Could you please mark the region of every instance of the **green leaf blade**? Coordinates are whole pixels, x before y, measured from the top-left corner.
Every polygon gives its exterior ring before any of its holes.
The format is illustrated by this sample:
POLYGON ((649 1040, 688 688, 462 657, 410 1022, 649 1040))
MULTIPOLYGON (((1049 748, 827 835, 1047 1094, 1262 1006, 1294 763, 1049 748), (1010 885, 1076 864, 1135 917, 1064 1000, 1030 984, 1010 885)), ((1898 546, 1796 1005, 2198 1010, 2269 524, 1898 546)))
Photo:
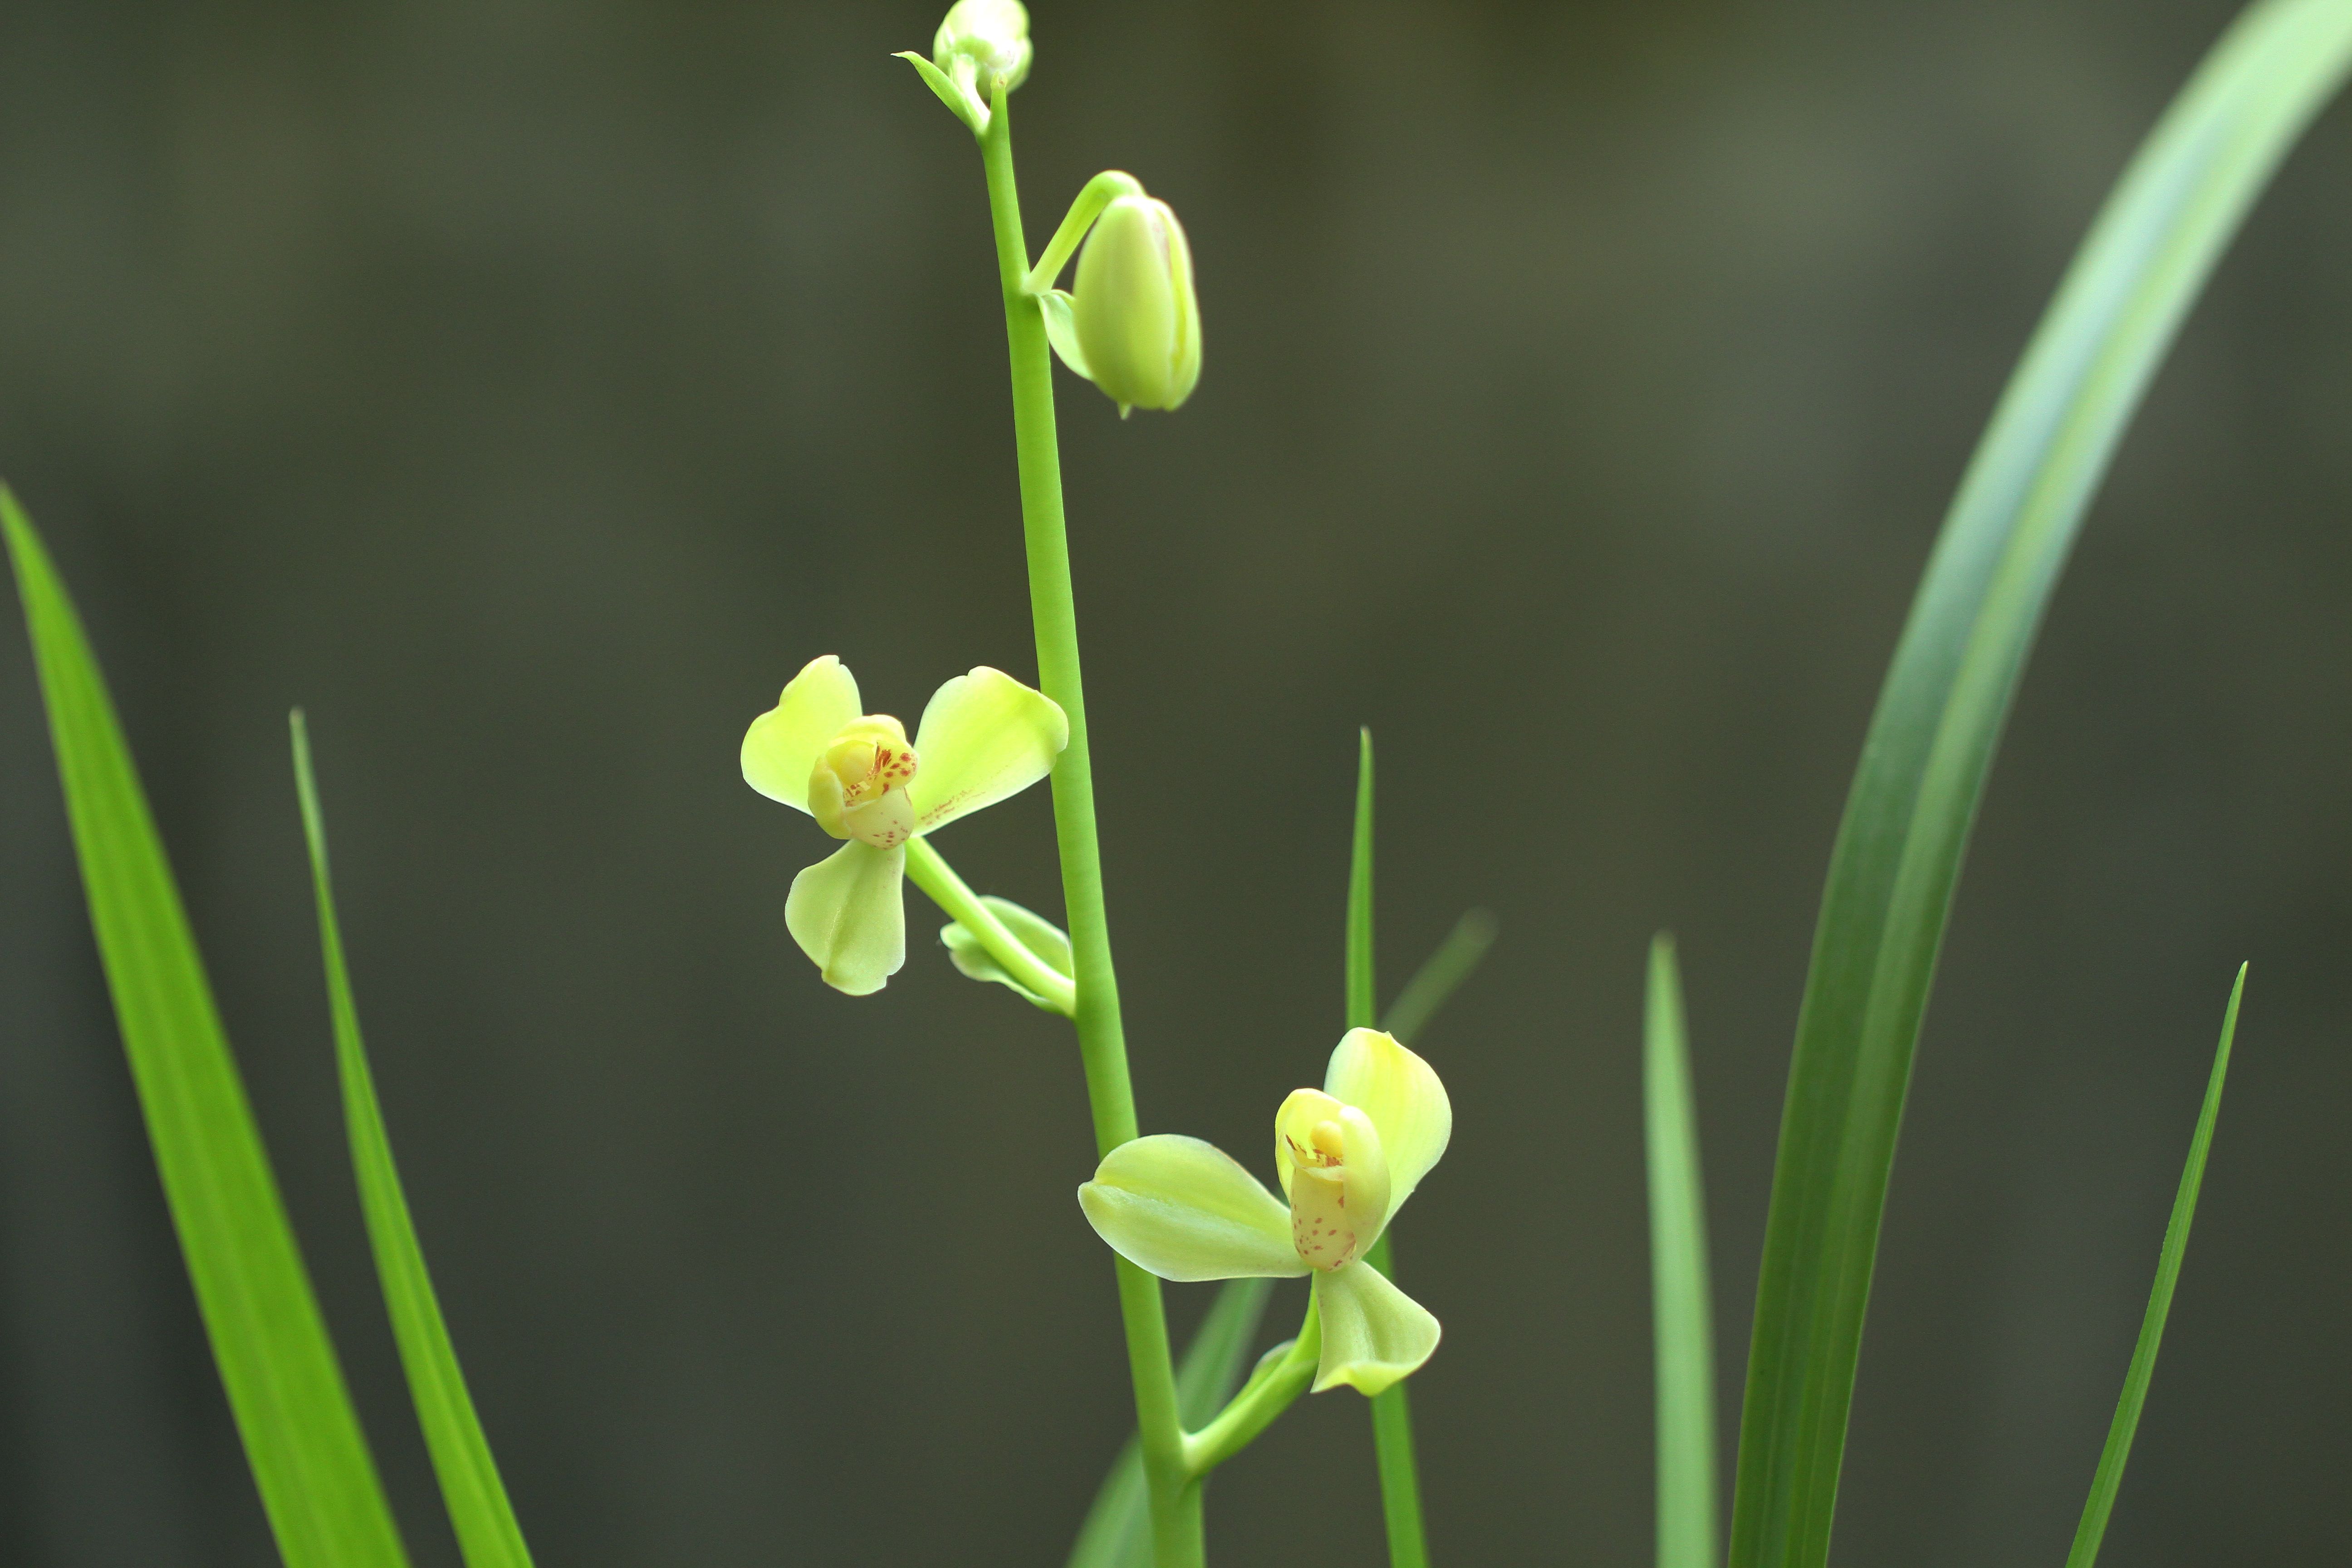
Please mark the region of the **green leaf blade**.
POLYGON ((1371 733, 1367 727, 1360 731, 1360 758, 1346 910, 1345 963, 1346 1027, 1378 1027, 1374 950, 1373 854, 1374 762, 1371 733))
POLYGON ((160 839, 109 696, 76 612, 37 534, 12 494, 0 489, 0 522, 24 604, 93 926, 163 1184, 225 1389, 286 1568, 405 1568, 406 1560, 264 1151, 160 839))
POLYGON ((325 830, 303 715, 298 710, 289 717, 294 766, 313 880, 321 945, 351 1152, 376 1267, 417 1415, 455 1531, 468 1568, 530 1568, 531 1558, 470 1395, 415 1230, 367 1060, 334 904, 325 830))
MULTIPOLYGON (((1374 753, 1370 731, 1360 731, 1360 759, 1346 915, 1345 991, 1349 1028, 1378 1026, 1374 911, 1374 753)), ((1391 1568, 1426 1568, 1429 1561, 1408 1390, 1401 1381, 1370 1398, 1375 1452, 1391 1568)), ((1391 1237, 1385 1231, 1366 1254, 1364 1261, 1385 1276, 1393 1277, 1391 1237)))
POLYGON ((2339 85, 2352 50, 2352 4, 2345 0, 2258 0, 2223 37, 2151 133, 2088 236, 1996 412, 1949 512, 1880 698, 1833 852, 1791 1066, 1751 1344, 1731 1537, 1734 1568, 1821 1568, 1826 1562, 1864 1316, 1911 1062, 1967 838, 2024 659, 2093 493, 2141 395, 2221 252, 2287 149, 2339 85))
MULTIPOLYGON (((1376 1458, 1391 1568, 1428 1568, 1429 1557, 1420 1489, 1408 1383, 1401 1381, 1370 1399, 1376 1458)), ((1393 1275, 1389 1238, 1384 1235, 1365 1259, 1384 1275, 1393 1275)))
POLYGON ((1459 987, 1475 972, 1495 942, 1499 930, 1495 915, 1483 908, 1467 910, 1393 1000, 1381 1020, 1381 1028, 1408 1045, 1418 1037, 1459 987))
POLYGON ((2247 970, 2242 963, 2231 993, 2208 1085, 2162 1244, 2156 1277, 2118 1403, 2065 1568, 2093 1568, 2110 1517, 2146 1399, 2186 1249, 2217 1120, 2238 1019, 2247 970))
POLYGON ((1662 932, 1651 945, 1644 1026, 1645 1143, 1652 1247, 1656 1447, 1656 1563, 1659 1568, 1716 1568, 1717 1523, 1715 1365, 1704 1193, 1681 984, 1673 940, 1662 932))

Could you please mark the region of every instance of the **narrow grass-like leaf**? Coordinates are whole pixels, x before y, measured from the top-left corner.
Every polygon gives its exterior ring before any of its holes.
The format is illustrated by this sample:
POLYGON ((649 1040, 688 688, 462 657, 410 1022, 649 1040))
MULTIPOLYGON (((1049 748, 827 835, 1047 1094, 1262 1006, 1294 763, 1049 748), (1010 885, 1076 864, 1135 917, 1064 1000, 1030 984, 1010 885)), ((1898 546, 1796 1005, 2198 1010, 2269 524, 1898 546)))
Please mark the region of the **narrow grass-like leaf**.
POLYGON ((2161 1247, 2157 1274, 2118 1403, 2065 1568, 2093 1568, 2112 1510, 2147 1394, 2185 1252, 2217 1119, 2234 1037, 2246 972, 2242 963, 2231 993, 2204 1100, 2161 1247))
POLYGON ((1466 911, 1391 1003, 1381 1023, 1381 1028, 1408 1044, 1416 1038, 1463 983, 1475 971, 1495 942, 1499 928, 1494 915, 1482 908, 1466 911))
MULTIPOLYGON (((1374 951, 1374 763, 1371 733, 1368 728, 1360 731, 1360 763, 1346 921, 1345 987, 1348 1027, 1375 1027, 1378 1018, 1374 951)), ((1407 1385, 1401 1381, 1370 1399, 1376 1458, 1391 1568, 1426 1568, 1428 1558, 1407 1385)), ((1391 1237, 1385 1231, 1365 1256, 1365 1261, 1385 1275, 1394 1276, 1391 1237)))
POLYGON ((1377 1027, 1378 1014, 1375 961, 1374 889, 1374 766, 1372 740, 1369 727, 1360 731, 1360 756, 1345 921, 1345 1014, 1347 1028, 1377 1027))
POLYGON ((2338 86, 2352 51, 2352 0, 2258 0, 2218 43, 2144 143, 2085 240, 2003 396, 1953 502, 1880 696, 1830 865, 1788 1086, 1751 1342, 1731 1538, 1733 1568, 1821 1568, 1827 1557, 1853 1385, 1885 1197, 1916 1043, 1969 831, 2032 637, 2107 461, 2185 313, 2286 150, 2338 86))
POLYGON ((311 865, 322 955, 352 1160, 376 1267, 415 1407, 447 1510, 468 1568, 530 1568, 531 1560, 467 1390, 415 1230, 364 1050, 333 900, 327 843, 303 716, 298 709, 289 718, 298 795, 311 865))
MULTIPOLYGON (((1265 1279, 1242 1279, 1226 1281, 1177 1368, 1179 1415, 1188 1430, 1205 1425, 1237 1390, 1274 1282, 1265 1279)), ((1153 1562, 1148 1489, 1139 1442, 1131 1436, 1112 1467, 1083 1523, 1069 1560, 1069 1568, 1150 1568, 1153 1562)))
POLYGON ((160 1176, 224 1386, 286 1568, 402 1568, 406 1560, 259 1138, 170 868, 106 688, 73 606, 32 526, 11 494, 0 489, 0 521, 23 601, 96 937, 160 1176))
POLYGON ((1646 1151, 1652 1258, 1655 1404, 1657 1568, 1713 1568, 1717 1560, 1715 1367, 1704 1194, 1681 985, 1673 938, 1661 932, 1653 942, 1649 961, 1643 1050, 1646 1151))

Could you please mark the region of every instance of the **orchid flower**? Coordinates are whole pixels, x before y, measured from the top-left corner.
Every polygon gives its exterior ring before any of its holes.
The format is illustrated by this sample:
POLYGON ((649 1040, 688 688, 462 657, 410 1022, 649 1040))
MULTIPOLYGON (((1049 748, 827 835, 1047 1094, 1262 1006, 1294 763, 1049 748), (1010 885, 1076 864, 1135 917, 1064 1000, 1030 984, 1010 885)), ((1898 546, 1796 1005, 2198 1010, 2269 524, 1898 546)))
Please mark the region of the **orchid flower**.
POLYGON ((1023 790, 1048 773, 1068 738, 1067 718, 1055 701, 994 668, 981 666, 943 684, 926 706, 911 745, 898 719, 864 712, 856 680, 835 655, 812 659, 784 689, 776 706, 752 721, 740 748, 743 778, 758 793, 811 815, 826 832, 847 842, 830 857, 796 875, 785 905, 786 923, 796 942, 835 987, 855 996, 878 992, 905 962, 905 920, 901 889, 908 841, 1023 790))
POLYGON ((1103 1240, 1129 1261, 1167 1280, 1311 1275, 1321 1327, 1321 1356, 1314 1391, 1346 1384, 1369 1395, 1380 1393, 1423 1364, 1435 1349, 1442 1332, 1437 1320, 1362 1258, 1448 1145, 1452 1123, 1451 1102, 1429 1064, 1387 1034, 1358 1027, 1346 1034, 1330 1058, 1323 1089, 1298 1089, 1285 1100, 1276 1117, 1276 1162, 1287 1208, 1232 1157, 1201 1139, 1165 1134, 1139 1138, 1113 1149, 1077 1195, 1087 1218, 1103 1240))

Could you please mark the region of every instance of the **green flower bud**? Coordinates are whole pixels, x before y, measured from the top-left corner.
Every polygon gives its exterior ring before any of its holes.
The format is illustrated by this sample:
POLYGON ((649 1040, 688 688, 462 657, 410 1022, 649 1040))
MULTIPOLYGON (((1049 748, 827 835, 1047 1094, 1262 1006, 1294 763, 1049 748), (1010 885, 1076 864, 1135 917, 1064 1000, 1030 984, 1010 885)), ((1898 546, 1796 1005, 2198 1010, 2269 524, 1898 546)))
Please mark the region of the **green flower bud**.
POLYGON ((1142 195, 1124 195, 1110 202, 1096 223, 1080 256, 1071 305, 1075 331, 1089 377, 1126 412, 1131 407, 1173 410, 1189 396, 1198 379, 1201 362, 1201 325, 1189 249, 1182 229, 1167 204, 1142 195))
POLYGON ((950 78, 974 89, 983 110, 989 95, 999 86, 1008 92, 1020 86, 1027 75, 1033 58, 1027 11, 1019 0, 956 0, 935 35, 933 61, 950 78))

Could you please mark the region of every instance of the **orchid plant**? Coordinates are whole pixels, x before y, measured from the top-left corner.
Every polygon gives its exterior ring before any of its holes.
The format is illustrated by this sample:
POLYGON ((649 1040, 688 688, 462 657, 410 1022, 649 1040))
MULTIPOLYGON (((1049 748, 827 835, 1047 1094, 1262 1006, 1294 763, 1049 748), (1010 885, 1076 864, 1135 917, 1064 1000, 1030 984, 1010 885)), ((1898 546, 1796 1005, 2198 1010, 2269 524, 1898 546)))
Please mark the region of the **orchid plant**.
MULTIPOLYGON (((944 910, 943 951, 957 970, 1071 1021, 1097 1144, 1075 1205, 1109 1250, 1137 1423, 1078 1533, 1071 1568, 1202 1568, 1207 1553, 1202 1484, 1306 1394, 1350 1388, 1368 1399, 1391 1568, 1428 1563, 1407 1387, 1441 1344, 1440 1322, 1391 1279, 1393 1222, 1448 1148, 1454 1110, 1436 1068, 1409 1045, 1486 947, 1492 924, 1471 916, 1382 1015, 1372 981, 1372 751, 1362 742, 1348 901, 1345 1028, 1318 1088, 1295 1089, 1274 1114, 1274 1190, 1209 1142, 1142 1130, 1132 1091, 1105 902, 1050 369, 1055 356, 1128 413, 1179 409, 1200 384, 1202 335, 1190 241, 1171 206, 1116 170, 1090 179, 1033 259, 1016 195, 1008 103, 1035 53, 1019 0, 957 0, 914 69, 978 143, 1007 328, 1022 523, 1035 640, 1035 686, 984 664, 938 687, 915 726, 873 712, 839 657, 812 654, 742 738, 740 767, 751 789, 809 816, 838 847, 793 878, 782 925, 824 984, 870 998, 907 963, 905 881, 944 910), (938 829, 1047 779, 1066 925, 966 885, 930 842, 938 829), (1167 1331, 1161 1281, 1226 1281, 1181 1364, 1167 1331), (1298 1331, 1244 1373, 1272 1279, 1308 1279, 1298 1331)), ((1969 833, 2033 637, 2107 461, 2207 275, 2281 159, 2352 69, 2352 0, 2256 0, 2214 47, 2116 187, 2017 371, 1951 508, 1873 719, 1831 864, 1790 1067, 1740 1419, 1727 1552, 1732 1568, 1824 1568, 1882 1211, 1916 1040, 1969 833)), ((96 935, 161 1174, 226 1394, 286 1568, 405 1568, 407 1558, 311 1290, 128 747, 79 617, 29 519, 0 489, 0 524, 24 603, 96 935)), ((297 712, 293 747, 351 1145, 371 1243, 419 1420, 467 1568, 527 1568, 531 1559, 460 1370, 392 1158, 346 972, 306 732, 297 712)), ((1643 1052, 1655 1336, 1657 1542, 1660 1568, 1714 1568, 1727 1548, 1717 1533, 1714 1345, 1695 1122, 1675 950, 1653 946, 1643 1052)), ((2116 1500, 2188 1237, 2238 1016, 2233 989, 2142 1327, 2067 1568, 2091 1568, 2116 1500)))
MULTIPOLYGON (((1101 1163, 1078 1194, 1085 1215, 1112 1250, 1129 1348, 1150 1529, 1120 1548, 1171 1568, 1204 1560, 1201 1482, 1310 1385, 1382 1396, 1430 1358, 1441 1337, 1437 1320, 1389 1280, 1374 1250, 1388 1224, 1446 1147, 1452 1111, 1435 1070, 1391 1036, 1359 1026, 1334 1051, 1323 1090, 1299 1089, 1278 1111, 1276 1168, 1287 1208, 1221 1151, 1182 1136, 1139 1137, 1104 907, 1066 531, 1061 499, 1049 355, 1098 387, 1121 411, 1177 409, 1194 391, 1202 368, 1202 329, 1189 241, 1171 207, 1117 170, 1089 180, 1039 258, 1029 258, 1017 201, 1007 100, 1034 61, 1027 14, 1017 0, 958 0, 939 27, 930 56, 903 56, 980 142, 1006 309, 1024 521, 1040 678, 1037 689, 984 666, 940 688, 910 742, 899 719, 864 712, 856 682, 836 656, 811 658, 745 733, 741 772, 753 790, 809 815, 843 846, 797 876, 784 905, 788 931, 827 984, 853 996, 878 993, 907 956, 901 877, 911 877, 951 919, 942 942, 963 973, 1003 984, 1076 1025, 1101 1163), (1303 1327, 1220 1412, 1195 1432, 1184 1429, 1159 1283, 1305 1276, 1314 1277, 1303 1327), (974 894, 927 839, 935 828, 1051 776, 1068 931, 1007 900, 974 894), (1054 286, 1075 255, 1076 289, 1054 286)), ((1417 1495, 1399 1392, 1381 1436, 1400 1502, 1412 1497, 1407 1561, 1420 1552, 1417 1495)))

